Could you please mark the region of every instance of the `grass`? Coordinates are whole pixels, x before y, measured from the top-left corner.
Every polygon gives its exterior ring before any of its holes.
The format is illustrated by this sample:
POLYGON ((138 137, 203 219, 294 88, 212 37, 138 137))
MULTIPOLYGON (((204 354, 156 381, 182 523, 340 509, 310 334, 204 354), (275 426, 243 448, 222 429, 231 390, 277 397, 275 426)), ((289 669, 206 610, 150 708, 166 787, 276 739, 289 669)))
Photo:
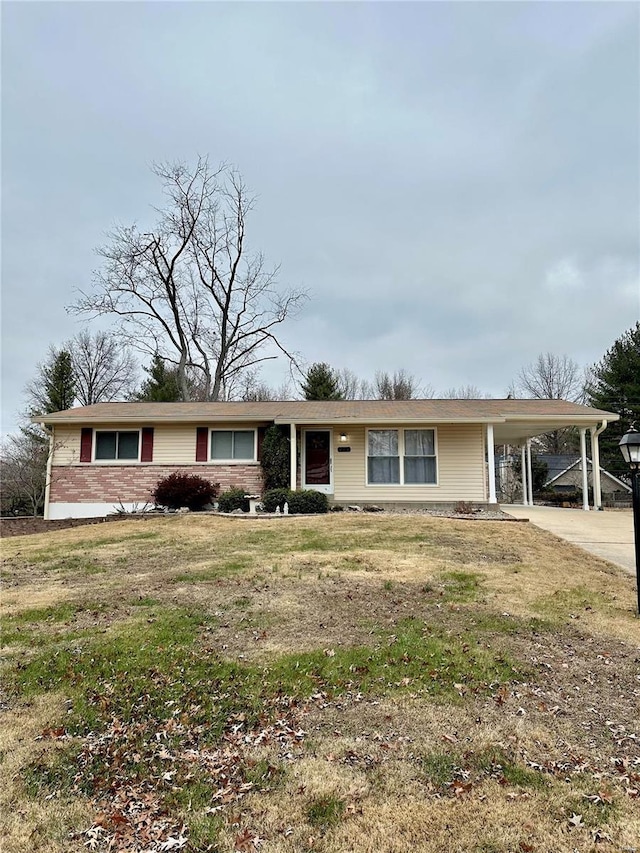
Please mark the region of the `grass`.
POLYGON ((324 795, 314 799, 308 806, 306 812, 308 822, 323 833, 338 824, 342 819, 345 809, 345 802, 339 798, 333 795, 324 795))
POLYGON ((185 830, 188 851, 251 849, 256 837, 265 851, 479 851, 546 850, 591 852, 596 836, 600 853, 633 847, 640 823, 620 767, 633 768, 638 742, 632 738, 638 703, 637 625, 632 579, 526 525, 477 524, 409 516, 356 517, 335 514, 326 518, 238 524, 214 517, 153 519, 133 535, 127 521, 113 523, 109 532, 89 527, 6 541, 4 545, 2 636, 6 651, 3 675, 8 706, 0 739, 0 767, 8 783, 0 794, 0 832, 15 853, 86 849, 84 832, 100 815, 113 848, 125 847, 127 796, 145 803, 147 825, 168 836, 185 830))

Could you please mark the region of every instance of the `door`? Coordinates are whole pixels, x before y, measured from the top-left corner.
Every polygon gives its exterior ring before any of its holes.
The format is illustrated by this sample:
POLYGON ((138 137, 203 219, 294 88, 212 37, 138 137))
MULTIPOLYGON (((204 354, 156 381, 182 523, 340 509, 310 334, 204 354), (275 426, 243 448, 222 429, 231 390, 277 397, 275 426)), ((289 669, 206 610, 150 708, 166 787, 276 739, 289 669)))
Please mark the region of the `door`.
POLYGON ((331 430, 304 430, 303 489, 311 489, 329 494, 333 493, 332 466, 332 435, 331 430))

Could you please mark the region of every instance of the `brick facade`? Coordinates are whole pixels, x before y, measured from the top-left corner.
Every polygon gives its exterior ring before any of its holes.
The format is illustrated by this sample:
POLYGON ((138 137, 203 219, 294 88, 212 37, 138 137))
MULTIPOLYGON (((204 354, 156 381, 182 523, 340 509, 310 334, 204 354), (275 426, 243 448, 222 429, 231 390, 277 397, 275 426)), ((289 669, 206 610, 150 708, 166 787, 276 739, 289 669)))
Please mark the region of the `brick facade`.
POLYGON ((216 465, 192 465, 168 466, 148 464, 124 465, 104 465, 86 464, 52 468, 52 477, 50 491, 50 503, 134 503, 152 503, 151 493, 160 479, 176 472, 197 475, 220 485, 220 492, 234 485, 252 494, 262 492, 262 470, 260 464, 216 465))

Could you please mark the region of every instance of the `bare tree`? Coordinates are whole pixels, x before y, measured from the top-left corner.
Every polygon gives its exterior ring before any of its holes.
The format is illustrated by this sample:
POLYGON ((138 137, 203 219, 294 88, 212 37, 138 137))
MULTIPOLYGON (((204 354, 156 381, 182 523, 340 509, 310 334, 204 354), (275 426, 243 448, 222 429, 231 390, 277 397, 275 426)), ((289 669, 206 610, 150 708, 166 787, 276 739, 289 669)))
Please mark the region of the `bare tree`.
MULTIPOLYGON (((539 355, 534 362, 521 369, 517 378, 510 387, 510 395, 516 398, 559 399, 580 403, 585 402, 585 392, 586 374, 575 361, 566 355, 559 356, 548 352, 539 355)), ((536 444, 541 452, 556 454, 574 451, 577 446, 577 431, 571 427, 566 429, 557 430, 536 438, 536 444)))
POLYGON ((135 348, 150 356, 157 354, 177 367, 182 399, 190 399, 189 369, 199 374, 205 399, 216 400, 230 395, 229 388, 242 373, 268 359, 277 357, 273 350, 293 358, 276 336, 280 326, 299 309, 307 294, 298 290, 281 291, 276 287, 277 269, 267 269, 262 254, 249 254, 246 244, 246 220, 256 201, 249 194, 238 172, 224 164, 214 171, 202 157, 192 169, 181 163, 155 165, 153 170, 163 186, 166 202, 163 208, 157 209, 158 219, 152 233, 142 233, 137 226, 118 226, 110 236, 110 242, 97 251, 104 261, 95 278, 95 290, 90 293, 81 292, 71 311, 93 316, 108 315, 118 318, 120 335, 135 348))
POLYGON ((0 476, 2 513, 38 515, 43 509, 47 480, 47 462, 49 451, 49 439, 33 428, 25 428, 18 433, 7 436, 0 450, 0 476))
POLYGON ((292 393, 290 384, 286 381, 274 388, 254 374, 250 374, 246 376, 239 394, 239 399, 246 402, 255 402, 278 401, 288 400, 292 399, 292 393))
POLYGON ((420 387, 418 380, 403 368, 391 374, 385 371, 376 371, 372 387, 372 396, 379 400, 407 400, 421 398, 431 398, 435 395, 431 386, 420 387))
POLYGON ((76 398, 81 405, 91 405, 95 403, 126 399, 133 391, 137 377, 137 365, 132 353, 111 334, 104 331, 97 331, 94 335, 84 330, 63 345, 70 352, 75 380, 76 398))
POLYGON ((526 397, 540 399, 561 399, 573 402, 583 402, 585 398, 585 373, 574 360, 566 355, 558 356, 552 353, 548 352, 540 354, 534 362, 521 369, 510 390, 514 397, 526 397))
POLYGON ((343 400, 367 399, 370 394, 370 383, 358 377, 356 373, 348 367, 334 370, 343 400))
POLYGON ((453 387, 444 392, 443 399, 462 399, 466 400, 471 399, 489 399, 490 396, 480 391, 478 387, 472 384, 467 384, 467 385, 456 387, 458 388, 453 387))

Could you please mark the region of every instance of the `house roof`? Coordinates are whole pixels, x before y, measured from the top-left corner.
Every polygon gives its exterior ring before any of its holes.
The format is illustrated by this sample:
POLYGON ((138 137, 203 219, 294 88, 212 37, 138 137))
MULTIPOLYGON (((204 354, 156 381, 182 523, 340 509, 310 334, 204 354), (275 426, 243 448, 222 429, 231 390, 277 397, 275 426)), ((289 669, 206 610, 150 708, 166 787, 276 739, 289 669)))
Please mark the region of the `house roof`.
MULTIPOLYGON (((581 459, 579 456, 577 459, 557 474, 545 482, 544 487, 552 485, 571 470, 581 465, 581 459)), ((624 490, 630 492, 632 491, 631 487, 600 466, 600 470, 601 476, 605 476, 612 480, 624 490)), ((587 470, 591 470, 593 465, 592 460, 587 457, 587 470)))
POLYGON ((162 403, 128 402, 100 403, 84 407, 78 407, 33 418, 34 422, 46 424, 139 423, 177 423, 240 422, 244 421, 309 424, 462 423, 494 423, 494 438, 497 443, 515 443, 529 437, 567 426, 577 425, 587 427, 594 426, 602 420, 613 421, 620 417, 616 414, 561 400, 478 399, 471 400, 429 399, 402 401, 358 400, 338 401, 198 402, 162 403))

